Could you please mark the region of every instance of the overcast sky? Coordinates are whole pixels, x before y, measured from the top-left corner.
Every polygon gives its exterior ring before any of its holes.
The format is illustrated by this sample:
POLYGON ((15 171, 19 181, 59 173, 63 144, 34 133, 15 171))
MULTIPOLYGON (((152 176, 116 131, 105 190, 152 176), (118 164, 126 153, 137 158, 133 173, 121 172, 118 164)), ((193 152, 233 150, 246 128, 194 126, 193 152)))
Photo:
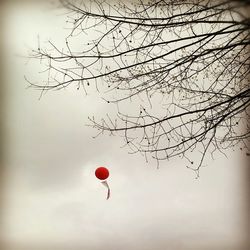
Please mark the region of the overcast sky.
POLYGON ((203 249, 244 249, 247 236, 246 227, 246 171, 245 156, 239 152, 228 152, 228 159, 219 155, 216 160, 207 162, 207 167, 201 170, 201 177, 197 180, 193 172, 185 168, 185 163, 181 160, 165 161, 158 170, 154 164, 147 164, 140 155, 131 155, 124 149, 120 148, 122 142, 120 138, 104 136, 93 139, 95 132, 92 128, 85 126, 88 115, 94 114, 99 117, 108 112, 111 107, 101 100, 96 92, 86 97, 80 90, 72 89, 48 92, 39 100, 40 93, 33 89, 27 89, 27 84, 24 79, 24 75, 39 79, 37 72, 41 70, 39 64, 30 63, 26 65, 17 55, 26 54, 29 47, 36 47, 38 33, 42 42, 51 39, 60 44, 64 43, 65 34, 69 31, 64 29, 66 16, 52 9, 53 5, 45 3, 45 1, 13 2, 6 5, 3 41, 4 45, 5 85, 7 100, 6 112, 7 138, 6 146, 7 150, 5 199, 2 213, 3 217, 2 236, 4 241, 16 249, 28 246, 56 246, 60 249, 117 249, 121 250, 144 249, 170 250, 203 249), (111 188, 111 197, 107 202, 105 188, 94 176, 95 168, 101 165, 108 167, 110 171, 109 183, 111 188))

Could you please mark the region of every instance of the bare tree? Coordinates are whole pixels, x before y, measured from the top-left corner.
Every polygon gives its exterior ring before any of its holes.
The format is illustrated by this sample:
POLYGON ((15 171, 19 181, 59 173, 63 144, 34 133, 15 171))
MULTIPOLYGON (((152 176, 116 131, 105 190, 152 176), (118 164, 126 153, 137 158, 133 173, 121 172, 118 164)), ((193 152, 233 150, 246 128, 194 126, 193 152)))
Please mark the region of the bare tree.
POLYGON ((250 64, 249 48, 250 44, 250 20, 243 11, 250 6, 249 1, 226 0, 222 1, 208 0, 174 0, 102 1, 96 0, 84 2, 85 1, 60 1, 69 10, 68 21, 71 26, 71 32, 65 39, 65 48, 59 48, 49 40, 50 48, 39 48, 31 56, 47 62, 48 80, 38 85, 29 81, 30 85, 44 91, 54 89, 58 90, 72 85, 88 94, 88 90, 93 84, 106 102, 117 106, 116 117, 110 115, 100 120, 89 118, 92 126, 102 133, 107 132, 111 135, 124 136, 125 144, 134 153, 139 152, 146 157, 152 156, 157 162, 179 156, 188 160, 188 166, 198 172, 208 152, 213 153, 219 151, 223 153, 225 149, 239 145, 241 149, 247 147, 246 142, 250 135, 250 130, 246 120, 249 118, 250 92, 249 84, 250 64), (193 154, 200 153, 199 162, 193 162, 193 154), (132 103, 133 110, 125 108, 132 103))

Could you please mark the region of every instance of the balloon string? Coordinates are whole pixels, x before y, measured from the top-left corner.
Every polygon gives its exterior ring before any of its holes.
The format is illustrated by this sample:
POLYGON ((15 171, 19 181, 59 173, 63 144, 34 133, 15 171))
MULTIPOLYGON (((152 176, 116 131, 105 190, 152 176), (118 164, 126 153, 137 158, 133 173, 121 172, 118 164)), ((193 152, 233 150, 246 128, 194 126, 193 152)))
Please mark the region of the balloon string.
POLYGON ((108 181, 102 181, 102 183, 108 190, 107 195, 107 199, 106 197, 107 201, 110 197, 110 188, 107 182, 108 181))

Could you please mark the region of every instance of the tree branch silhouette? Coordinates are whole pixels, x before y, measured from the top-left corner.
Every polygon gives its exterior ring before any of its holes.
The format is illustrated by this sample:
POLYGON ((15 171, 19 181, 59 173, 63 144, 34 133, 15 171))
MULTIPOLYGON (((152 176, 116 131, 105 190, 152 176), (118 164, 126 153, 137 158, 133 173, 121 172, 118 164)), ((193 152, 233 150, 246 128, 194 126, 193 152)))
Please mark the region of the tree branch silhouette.
POLYGON ((71 26, 71 32, 65 39, 65 48, 60 48, 49 40, 49 48, 39 48, 33 51, 31 57, 47 62, 46 71, 49 80, 36 84, 29 80, 29 85, 42 91, 57 90, 71 86, 84 90, 87 95, 89 89, 93 84, 104 100, 109 103, 117 106, 117 114, 98 120, 94 117, 89 118, 91 125, 102 133, 107 132, 111 135, 124 136, 125 144, 133 153, 141 153, 147 158, 150 154, 157 162, 179 156, 188 160, 188 167, 194 169, 198 174, 208 152, 214 153, 218 151, 223 153, 226 149, 239 145, 247 146, 246 142, 249 138, 250 132, 248 123, 250 99, 249 77, 250 71, 250 20, 244 13, 244 9, 250 6, 249 1, 240 1, 228 0, 220 1, 198 0, 174 0, 125 1, 79 1, 61 0, 62 5, 69 11, 68 21, 71 26), (199 163, 192 160, 193 153, 200 153, 199 163), (125 108, 132 103, 133 110, 125 108))

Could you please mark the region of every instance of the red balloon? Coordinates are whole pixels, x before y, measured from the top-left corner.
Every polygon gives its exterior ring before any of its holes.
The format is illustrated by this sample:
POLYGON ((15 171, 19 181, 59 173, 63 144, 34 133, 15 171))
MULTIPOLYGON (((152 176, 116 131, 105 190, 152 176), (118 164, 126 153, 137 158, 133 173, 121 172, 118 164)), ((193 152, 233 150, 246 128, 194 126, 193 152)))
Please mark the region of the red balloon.
POLYGON ((98 167, 95 172, 95 175, 98 179, 103 180, 107 179, 109 176, 109 172, 107 168, 103 167, 98 167))

